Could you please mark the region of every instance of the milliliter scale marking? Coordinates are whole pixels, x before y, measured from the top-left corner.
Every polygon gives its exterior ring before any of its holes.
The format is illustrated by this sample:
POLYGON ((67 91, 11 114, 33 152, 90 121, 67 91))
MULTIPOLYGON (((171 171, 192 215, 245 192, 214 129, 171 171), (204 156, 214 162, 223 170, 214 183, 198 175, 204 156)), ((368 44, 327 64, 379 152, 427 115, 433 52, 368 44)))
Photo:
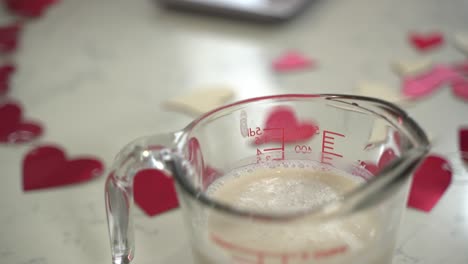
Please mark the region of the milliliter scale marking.
MULTIPOLYGON (((285 160, 285 138, 284 128, 264 128, 257 127, 253 128, 249 128, 247 132, 247 137, 254 137, 256 146, 267 144, 270 146, 264 148, 256 148, 257 162, 258 163, 266 162, 276 160, 285 160), (275 146, 271 146, 273 144, 278 144, 275 146)), ((335 151, 335 140, 338 138, 345 138, 345 135, 343 134, 328 130, 322 130, 322 142, 320 163, 329 165, 333 165, 331 162, 334 157, 342 158, 344 156, 335 151)), ((294 151, 297 153, 311 153, 312 149, 310 145, 295 145, 294 151)))
POLYGON ((344 136, 346 135, 335 132, 327 130, 324 130, 322 134, 322 146, 321 163, 332 165, 330 162, 333 158, 333 157, 337 157, 341 158, 344 156, 335 152, 335 141, 336 137, 346 137, 344 136))
MULTIPOLYGON (((305 251, 299 252, 275 252, 261 251, 240 245, 236 245, 222 239, 214 234, 211 234, 211 239, 219 246, 230 252, 234 264, 265 264, 269 263, 288 264, 292 261, 303 260, 316 259, 316 260, 346 253, 349 248, 345 245, 309 252, 305 251)), ((254 137, 256 146, 265 144, 269 144, 270 146, 266 148, 257 148, 257 163, 274 160, 284 160, 285 143, 284 136, 284 128, 265 128, 255 127, 254 129, 249 128, 247 132, 247 137, 254 137), (280 153, 280 157, 272 158, 272 155, 280 153), (278 144, 274 147, 270 144, 278 144)), ((332 165, 330 162, 334 157, 342 158, 343 156, 335 151, 335 139, 338 137, 346 138, 344 134, 339 133, 327 130, 323 130, 322 135, 322 145, 321 162, 325 164, 332 165)), ((294 149, 297 153, 309 153, 312 151, 311 146, 307 145, 296 145, 294 149)))
POLYGON ((248 137, 255 137, 255 145, 269 144, 270 146, 265 148, 257 148, 257 163, 268 161, 277 160, 284 160, 285 141, 284 138, 284 128, 267 128, 261 129, 259 126, 254 129, 250 128, 248 130, 248 137), (270 144, 277 144, 274 147, 270 144))
POLYGON ((223 239, 212 233, 211 236, 212 241, 216 244, 229 252, 234 264, 265 264, 269 263, 280 264, 288 264, 292 261, 304 260, 305 261, 313 259, 317 260, 334 256, 346 253, 349 249, 347 245, 341 245, 329 248, 312 251, 282 252, 278 252, 258 250, 241 245, 234 244, 223 239))

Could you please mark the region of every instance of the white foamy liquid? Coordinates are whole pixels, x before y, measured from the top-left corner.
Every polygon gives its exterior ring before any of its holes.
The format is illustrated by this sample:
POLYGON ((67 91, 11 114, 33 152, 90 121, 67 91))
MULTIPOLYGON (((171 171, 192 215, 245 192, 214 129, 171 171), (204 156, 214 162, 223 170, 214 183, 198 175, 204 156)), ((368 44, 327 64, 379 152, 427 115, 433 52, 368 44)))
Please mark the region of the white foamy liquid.
POLYGON ((207 195, 230 205, 240 208, 264 212, 281 213, 286 213, 294 211, 301 211, 314 208, 331 201, 341 199, 344 193, 350 190, 363 182, 361 178, 355 177, 338 170, 330 168, 325 168, 318 164, 310 162, 304 164, 304 162, 289 161, 282 163, 277 166, 271 167, 257 165, 235 170, 217 180, 208 187, 207 195))
MULTIPOLYGON (((318 163, 297 161, 288 161, 276 166, 253 165, 235 170, 220 178, 210 185, 207 191, 207 195, 222 202, 238 208, 267 213, 282 213, 309 210, 329 202, 342 199, 343 195, 363 183, 362 179, 338 170, 324 167, 318 163)), ((377 231, 377 223, 374 215, 368 214, 355 216, 346 220, 323 223, 312 222, 306 218, 301 220, 283 223, 268 223, 236 218, 220 214, 212 213, 207 220, 207 233, 230 244, 255 251, 267 252, 263 260, 263 264, 283 263, 281 259, 270 254, 274 252, 288 252, 296 257, 289 257, 287 264, 318 263, 317 259, 297 257, 306 251, 312 255, 316 252, 345 246, 349 251, 364 249, 375 236, 377 231)), ((234 261, 235 256, 243 255, 253 263, 257 263, 257 255, 241 250, 231 250, 217 243, 218 249, 211 249, 209 253, 203 253, 195 250, 196 264, 210 264, 239 263, 234 261)), ((343 257, 347 253, 328 258, 325 263, 349 263, 355 256, 346 257, 347 262, 343 262, 343 257)), ((386 258, 363 263, 388 263, 386 258)))

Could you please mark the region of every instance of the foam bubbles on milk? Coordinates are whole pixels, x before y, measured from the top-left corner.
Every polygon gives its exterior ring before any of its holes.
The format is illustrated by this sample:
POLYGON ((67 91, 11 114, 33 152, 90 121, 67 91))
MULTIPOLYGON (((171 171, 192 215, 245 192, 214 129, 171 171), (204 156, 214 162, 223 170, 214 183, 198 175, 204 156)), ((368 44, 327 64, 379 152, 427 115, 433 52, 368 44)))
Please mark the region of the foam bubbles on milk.
POLYGON ((317 162, 307 161, 283 161, 281 162, 273 162, 265 164, 259 164, 251 165, 233 170, 226 175, 218 179, 208 187, 207 195, 223 202, 239 208, 264 212, 283 213, 301 211, 318 207, 328 202, 341 199, 345 193, 359 185, 363 181, 358 178, 329 166, 317 162))

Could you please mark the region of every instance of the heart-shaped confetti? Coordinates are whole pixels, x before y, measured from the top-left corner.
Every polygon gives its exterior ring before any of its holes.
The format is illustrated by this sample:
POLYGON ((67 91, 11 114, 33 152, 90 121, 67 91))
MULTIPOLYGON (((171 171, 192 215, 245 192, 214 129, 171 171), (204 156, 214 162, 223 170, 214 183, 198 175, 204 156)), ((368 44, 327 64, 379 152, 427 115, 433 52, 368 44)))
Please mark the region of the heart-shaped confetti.
MULTIPOLYGON (((390 102, 397 104, 401 107, 410 106, 412 102, 405 97, 401 95, 383 83, 366 81, 360 81, 357 86, 357 93, 360 95, 372 97, 381 99, 390 102)), ((371 144, 385 141, 389 127, 387 122, 381 119, 375 119, 373 127, 367 143, 371 144)))
POLYGON ((360 161, 360 165, 367 170, 374 176, 378 174, 382 168, 383 168, 393 160, 397 158, 396 154, 395 153, 392 149, 388 148, 383 151, 379 158, 376 165, 374 162, 370 161, 360 161))
MULTIPOLYGON (((174 185, 174 181, 173 178, 168 176, 161 171, 154 169, 147 169, 139 172, 135 175, 134 186, 134 199, 136 203, 147 215, 152 216, 160 214, 178 207, 179 205, 174 185)), ((222 174, 219 171, 209 166, 205 166, 204 163, 199 142, 196 138, 191 138, 188 143, 188 160, 197 174, 202 176, 202 185, 204 189, 222 174)), ((163 149, 163 146, 154 146, 154 149, 163 149)))
POLYGON ((141 171, 135 175, 134 184, 134 199, 136 203, 147 215, 152 216, 160 214, 167 211, 178 207, 179 205, 176 193, 173 179, 164 174, 162 171, 151 169, 147 169, 141 171))
POLYGON ((409 39, 413 46, 416 48, 421 51, 425 51, 436 48, 443 44, 444 40, 443 34, 439 32, 431 32, 429 33, 412 33, 409 35, 409 39))
POLYGON ((421 75, 409 77, 404 79, 403 82, 402 92, 404 96, 415 99, 429 95, 438 89, 442 87, 443 84, 450 83, 456 80, 464 79, 457 71, 456 72, 453 68, 442 65, 435 65, 433 69, 426 73, 421 75))
POLYGON ((197 138, 193 137, 188 141, 188 157, 187 159, 191 165, 193 170, 195 171, 197 175, 201 175, 202 177, 201 181, 203 189, 206 189, 212 182, 218 178, 221 174, 218 170, 210 166, 205 164, 202 151, 201 146, 197 138))
POLYGON ((380 169, 379 168, 376 164, 370 161, 361 161, 360 163, 361 167, 362 167, 368 171, 373 175, 377 175, 380 169))
POLYGON ((465 62, 458 63, 453 66, 454 69, 461 74, 468 77, 468 61, 463 61, 465 62))
POLYGON ((398 92, 384 84, 379 82, 365 81, 360 81, 357 86, 357 93, 360 95, 377 98, 390 102, 402 105, 404 105, 409 102, 405 97, 400 95, 398 92))
POLYGON ((219 87, 205 88, 206 89, 197 90, 194 92, 180 97, 171 99, 165 102, 164 105, 168 109, 181 112, 187 114, 191 116, 199 116, 225 104, 228 100, 232 98, 234 94, 233 90, 227 87, 223 87, 219 87))
POLYGON ((273 62, 272 66, 275 71, 280 72, 285 72, 306 69, 315 66, 315 62, 298 52, 294 51, 291 51, 284 54, 275 60, 273 62))
POLYGON ((16 14, 28 17, 38 17, 42 15, 46 10, 50 6, 58 2, 58 0, 5 0, 4 2, 9 10, 16 13, 16 14))
POLYGON ((386 149, 381 155, 378 162, 377 166, 381 169, 385 167, 387 165, 393 160, 397 158, 397 157, 393 149, 386 149))
POLYGON ((458 33, 455 35, 454 41, 455 45, 456 48, 466 55, 468 55, 468 34, 458 33))
POLYGON ((454 80, 452 83, 452 91, 455 96, 464 100, 468 101, 468 80, 459 78, 461 79, 454 80))
POLYGON ((38 123, 29 121, 22 121, 22 110, 20 105, 11 102, 1 105, 0 106, 0 142, 7 143, 20 143, 29 142, 35 139, 41 135, 43 130, 41 126, 38 123))
MULTIPOLYGON (((468 128, 460 128, 459 131, 459 146, 460 152, 464 153, 468 153, 468 128)), ((468 155, 462 155, 463 160, 466 162, 468 162, 468 155)))
MULTIPOLYGON (((374 144, 386 142, 390 136, 389 137, 389 132, 391 132, 388 122, 382 119, 376 119, 374 122, 369 139, 368 140, 368 144, 374 144)), ((394 139, 396 146, 400 146, 401 142, 398 142, 401 140, 398 132, 394 130, 393 137, 393 141, 394 139)), ((429 141, 432 142, 433 138, 431 134, 428 134, 429 141)))
POLYGON ((272 109, 268 115, 262 133, 255 143, 256 145, 272 142, 278 142, 291 143, 309 140, 318 133, 319 127, 314 120, 305 120, 299 121, 293 109, 286 106, 279 106, 272 109))
POLYGON ((56 187, 69 185, 86 182, 91 180, 102 174, 104 167, 101 161, 92 157, 84 157, 68 160, 63 150, 57 146, 47 145, 38 146, 27 153, 23 161, 23 190, 26 191, 56 187))
POLYGON ((411 186, 408 203, 408 206, 420 210, 427 212, 431 211, 440 199, 449 186, 452 180, 452 171, 449 163, 443 158, 435 155, 431 155, 426 158, 414 173, 413 181, 411 186))
POLYGON ((15 72, 15 70, 16 70, 14 66, 10 64, 7 64, 0 66, 0 96, 3 95, 4 95, 8 92, 9 88, 10 78, 11 74, 15 72))
POLYGON ((432 67, 433 63, 431 59, 427 58, 426 59, 422 59, 417 61, 398 61, 392 64, 392 68, 398 75, 403 77, 408 76, 412 76, 421 74, 427 71, 432 67))
POLYGON ((374 143, 383 142, 386 140, 388 131, 389 131, 389 127, 388 122, 382 119, 375 119, 374 122, 373 126, 368 142, 370 144, 374 143))
POLYGON ((13 51, 16 50, 20 31, 21 27, 19 23, 15 23, 7 26, 4 26, 0 27, 0 53, 8 53, 13 51))

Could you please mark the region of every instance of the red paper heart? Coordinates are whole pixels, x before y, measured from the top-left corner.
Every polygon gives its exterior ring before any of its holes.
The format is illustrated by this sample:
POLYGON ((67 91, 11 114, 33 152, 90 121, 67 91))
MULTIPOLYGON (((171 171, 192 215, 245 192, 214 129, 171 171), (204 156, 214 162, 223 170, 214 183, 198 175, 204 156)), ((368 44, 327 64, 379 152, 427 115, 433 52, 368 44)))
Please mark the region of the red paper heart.
POLYGON ((453 66, 456 71, 457 71, 463 75, 468 76, 468 61, 463 62, 459 63, 458 63, 453 66))
POLYGON ((7 143, 20 143, 32 141, 41 135, 43 130, 41 126, 34 122, 28 122, 22 121, 22 110, 20 106, 14 103, 10 102, 0 106, 0 142, 7 143))
POLYGON ((448 162, 442 157, 431 155, 426 158, 418 168, 414 174, 409 196, 408 205, 413 208, 427 212, 431 211, 449 186, 452 178, 452 171, 448 162))
POLYGON ((134 184, 134 199, 136 203, 147 215, 152 216, 160 214, 167 211, 178 207, 179 205, 174 185, 173 179, 160 171, 152 169, 141 170, 135 177, 134 184))
POLYGON ((381 170, 383 168, 389 163, 393 160, 397 158, 393 149, 386 149, 382 154, 379 159, 378 164, 378 166, 381 170))
POLYGON ((10 79, 11 74, 15 72, 16 68, 12 65, 10 64, 6 64, 1 66, 0 67, 0 96, 5 94, 8 92, 10 79))
POLYGON ((461 78, 454 80, 452 83, 452 93, 457 97, 461 99, 466 100, 468 101, 468 80, 462 79, 461 78))
POLYGON ((459 148, 463 155, 462 156, 463 160, 466 162, 468 162, 468 128, 461 128, 459 131, 459 148))
POLYGON ((20 24, 19 23, 15 23, 7 26, 0 27, 0 53, 6 53, 14 51, 17 47, 18 39, 21 28, 20 24))
POLYGON ((203 188, 207 188, 212 182, 218 178, 222 174, 218 170, 208 165, 205 165, 203 156, 200 143, 197 138, 193 137, 188 141, 188 160, 194 170, 198 175, 202 175, 202 182, 203 188))
POLYGON ((35 148, 28 152, 23 161, 23 190, 25 191, 48 188, 75 184, 85 182, 93 179, 102 174, 103 170, 103 166, 102 162, 94 158, 89 158, 89 157, 70 160, 67 159, 63 150, 56 146, 43 145, 35 148))
POLYGON ((307 120, 299 121, 297 118, 293 109, 285 106, 280 106, 274 108, 268 115, 260 140, 256 140, 256 144, 259 144, 271 142, 279 142, 290 143, 309 140, 318 133, 319 127, 313 120, 307 120))
POLYGON ((280 72, 284 72, 303 69, 308 68, 314 66, 314 62, 310 59, 299 53, 299 52, 292 51, 283 55, 277 59, 273 62, 273 67, 276 71, 280 72))
MULTIPOLYGON (((147 215, 152 216, 157 215, 178 207, 179 205, 175 190, 173 178, 166 175, 161 171, 152 169, 141 170, 135 177, 134 184, 134 199, 136 203, 147 215)), ((202 181, 205 188, 215 180, 220 174, 217 170, 209 166, 205 166, 204 163, 199 141, 195 138, 191 138, 188 143, 188 160, 196 174, 202 174, 202 181)), ((163 149, 163 146, 154 146, 153 149, 163 149)))
POLYGON ((9 10, 14 12, 20 15, 28 17, 40 17, 49 6, 58 2, 58 0, 5 0, 6 5, 9 10))
POLYGON ((424 34, 420 33, 412 33, 409 35, 409 39, 413 46, 419 50, 424 51, 430 50, 443 44, 444 40, 443 34, 439 32, 431 32, 433 33, 428 33, 424 34))
POLYGON ((377 175, 380 169, 379 168, 377 165, 370 161, 362 161, 361 160, 360 165, 368 171, 373 175, 377 175))
POLYGON ((374 163, 370 161, 362 161, 361 160, 360 165, 367 170, 374 176, 378 174, 382 168, 383 168, 389 163, 397 157, 392 149, 386 149, 380 156, 378 161, 377 164, 374 163))

